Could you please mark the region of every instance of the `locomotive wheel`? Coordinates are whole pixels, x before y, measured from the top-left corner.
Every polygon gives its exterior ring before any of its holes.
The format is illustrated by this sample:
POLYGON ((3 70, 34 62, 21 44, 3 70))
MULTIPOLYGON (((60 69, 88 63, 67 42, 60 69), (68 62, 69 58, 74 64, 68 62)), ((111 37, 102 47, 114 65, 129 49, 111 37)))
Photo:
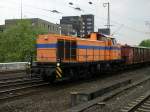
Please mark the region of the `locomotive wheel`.
POLYGON ((46 71, 43 71, 41 77, 42 75, 42 79, 47 82, 48 82, 48 77, 46 73, 44 72, 46 71))
POLYGON ((54 82, 56 79, 56 73, 54 72, 53 71, 49 77, 48 75, 48 79, 50 83, 54 83, 54 82))

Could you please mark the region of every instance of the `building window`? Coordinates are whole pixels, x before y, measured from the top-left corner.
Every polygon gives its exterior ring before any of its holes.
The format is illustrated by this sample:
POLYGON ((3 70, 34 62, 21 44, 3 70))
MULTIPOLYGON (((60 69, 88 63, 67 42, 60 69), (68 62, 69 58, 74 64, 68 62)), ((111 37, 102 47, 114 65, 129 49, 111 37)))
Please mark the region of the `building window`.
POLYGON ((32 23, 32 26, 35 26, 35 23, 32 23))
POLYGON ((91 29, 92 27, 91 26, 87 26, 87 29, 91 29))
POLYGON ((92 21, 92 19, 91 18, 87 18, 87 21, 92 21))
POLYGON ((50 26, 48 24, 48 30, 50 30, 50 26))
POLYGON ((44 25, 40 24, 40 28, 43 28, 43 26, 44 25))
POLYGON ((91 22, 87 22, 87 25, 91 25, 92 23, 91 22))
POLYGON ((88 30, 87 33, 89 34, 93 31, 88 30))
POLYGON ((44 28, 45 28, 45 26, 47 25, 43 24, 44 28))

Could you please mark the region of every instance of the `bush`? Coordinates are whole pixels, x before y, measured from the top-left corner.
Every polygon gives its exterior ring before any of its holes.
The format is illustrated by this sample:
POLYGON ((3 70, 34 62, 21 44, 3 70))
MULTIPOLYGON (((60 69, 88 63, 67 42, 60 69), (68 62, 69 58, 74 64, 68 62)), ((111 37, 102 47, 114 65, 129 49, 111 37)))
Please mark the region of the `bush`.
POLYGON ((150 47, 150 39, 146 39, 148 40, 144 40, 138 45, 141 46, 146 47, 150 47))
POLYGON ((36 52, 35 46, 36 44, 36 38, 38 34, 48 33, 46 32, 48 31, 44 31, 44 30, 37 27, 33 26, 32 25, 29 21, 25 20, 19 20, 15 26, 12 26, 8 28, 3 32, 0 33, 0 62, 5 62, 22 61, 27 61, 28 59, 31 55, 35 56, 36 52))

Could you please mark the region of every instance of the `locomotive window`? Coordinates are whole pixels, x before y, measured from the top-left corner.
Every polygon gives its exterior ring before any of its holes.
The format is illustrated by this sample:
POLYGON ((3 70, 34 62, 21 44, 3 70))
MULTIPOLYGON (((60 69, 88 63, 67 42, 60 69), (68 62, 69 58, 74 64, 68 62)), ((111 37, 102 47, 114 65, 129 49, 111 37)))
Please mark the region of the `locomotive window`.
POLYGON ((71 55, 72 53, 71 57, 72 59, 76 59, 76 46, 77 48, 76 43, 77 42, 73 41, 71 43, 72 48, 71 46, 72 50, 71 48, 71 55))
POLYGON ((75 59, 76 57, 76 42, 74 41, 65 41, 65 59, 75 59))
POLYGON ((106 41, 108 39, 105 37, 101 37, 100 40, 102 41, 106 41))
POLYGON ((57 58, 62 59, 64 59, 64 44, 65 46, 64 40, 58 40, 57 53, 57 58))
POLYGON ((68 59, 70 58, 70 49, 71 49, 70 45, 70 41, 65 41, 65 58, 68 59))
POLYGON ((67 60, 76 59, 76 41, 72 41, 58 40, 57 53, 57 58, 62 59, 62 60, 65 59, 67 60))
POLYGON ((117 43, 115 38, 111 38, 113 45, 115 45, 117 43))

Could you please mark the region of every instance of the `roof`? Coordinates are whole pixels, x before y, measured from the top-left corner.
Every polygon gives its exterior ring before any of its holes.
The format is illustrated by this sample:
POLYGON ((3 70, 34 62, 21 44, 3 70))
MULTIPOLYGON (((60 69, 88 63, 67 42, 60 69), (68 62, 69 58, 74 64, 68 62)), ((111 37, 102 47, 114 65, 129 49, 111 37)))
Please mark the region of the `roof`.
POLYGON ((136 46, 130 46, 132 47, 141 48, 145 48, 150 49, 150 47, 138 46, 134 45, 136 46))
POLYGON ((122 45, 126 47, 139 48, 146 49, 150 49, 150 47, 139 46, 135 45, 129 45, 125 44, 127 45, 122 45))

